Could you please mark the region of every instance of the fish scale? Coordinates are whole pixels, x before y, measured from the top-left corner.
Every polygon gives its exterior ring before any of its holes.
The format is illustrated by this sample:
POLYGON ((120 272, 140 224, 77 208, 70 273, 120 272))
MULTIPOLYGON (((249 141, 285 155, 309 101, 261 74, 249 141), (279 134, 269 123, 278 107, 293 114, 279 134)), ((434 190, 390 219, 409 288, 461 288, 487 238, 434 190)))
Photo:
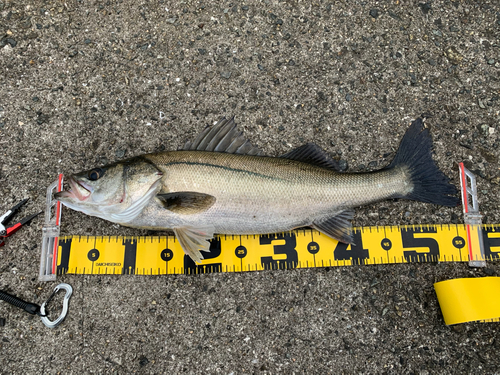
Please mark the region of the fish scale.
POLYGON ((301 226, 311 225, 313 221, 331 216, 347 208, 385 199, 398 194, 405 194, 411 186, 403 170, 385 170, 377 173, 359 174, 343 174, 330 170, 293 160, 275 158, 194 151, 181 151, 160 153, 143 156, 164 173, 162 192, 169 192, 195 191, 211 195, 217 198, 215 204, 207 210, 194 215, 173 218, 172 214, 153 202, 138 218, 129 224, 135 227, 152 228, 148 223, 152 215, 161 219, 155 221, 155 225, 166 228, 173 221, 178 221, 178 225, 195 225, 202 220, 212 222, 216 233, 233 234, 254 234, 285 231, 301 226))

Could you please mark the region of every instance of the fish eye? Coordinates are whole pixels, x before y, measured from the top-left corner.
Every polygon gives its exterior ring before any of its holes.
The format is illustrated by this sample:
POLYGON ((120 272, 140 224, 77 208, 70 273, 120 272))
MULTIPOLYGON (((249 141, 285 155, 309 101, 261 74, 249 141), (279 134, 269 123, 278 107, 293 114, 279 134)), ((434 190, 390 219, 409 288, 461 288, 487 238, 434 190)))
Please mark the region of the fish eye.
POLYGON ((88 179, 92 181, 96 181, 97 180, 104 175, 104 171, 100 168, 98 168, 91 170, 88 174, 88 179))

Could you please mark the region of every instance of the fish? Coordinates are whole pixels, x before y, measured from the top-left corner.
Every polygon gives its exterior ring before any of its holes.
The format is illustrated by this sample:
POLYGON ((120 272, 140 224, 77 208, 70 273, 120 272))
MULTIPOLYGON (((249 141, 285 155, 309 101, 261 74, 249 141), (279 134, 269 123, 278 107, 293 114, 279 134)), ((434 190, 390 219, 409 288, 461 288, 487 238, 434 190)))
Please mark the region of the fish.
POLYGON ((128 227, 155 230, 172 230, 185 253, 198 264, 203 260, 202 252, 209 251, 210 241, 216 234, 240 235, 284 232, 303 227, 310 227, 341 242, 353 244, 352 227, 354 208, 383 200, 399 198, 446 206, 457 206, 459 201, 456 188, 434 162, 431 155, 432 143, 430 132, 421 117, 412 122, 402 139, 394 158, 387 166, 379 170, 365 173, 353 173, 341 172, 337 161, 314 143, 308 143, 278 157, 267 156, 250 142, 237 127, 233 119, 222 118, 214 127, 208 127, 180 150, 141 155, 72 175, 68 180, 69 188, 55 194, 56 199, 71 209, 128 227))

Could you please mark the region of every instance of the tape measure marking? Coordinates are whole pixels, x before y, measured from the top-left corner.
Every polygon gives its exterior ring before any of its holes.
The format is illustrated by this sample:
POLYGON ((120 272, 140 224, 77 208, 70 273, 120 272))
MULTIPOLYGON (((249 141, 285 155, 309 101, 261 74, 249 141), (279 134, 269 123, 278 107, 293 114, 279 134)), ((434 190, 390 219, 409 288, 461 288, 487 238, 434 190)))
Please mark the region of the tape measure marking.
MULTIPOLYGON (((72 236, 60 238, 59 245, 57 273, 86 274, 156 275, 179 274, 195 274, 225 272, 242 272, 293 268, 336 267, 359 265, 434 262, 467 262, 471 260, 467 251, 468 247, 466 225, 442 224, 444 225, 422 225, 354 228, 353 235, 356 245, 352 246, 338 242, 314 230, 302 229, 284 233, 265 235, 219 235, 211 241, 210 252, 202 253, 205 257, 201 264, 196 264, 188 257, 184 253, 175 237, 170 236, 154 237, 109 237, 72 236)), ((482 226, 483 237, 486 259, 490 261, 500 260, 500 224, 482 226)))

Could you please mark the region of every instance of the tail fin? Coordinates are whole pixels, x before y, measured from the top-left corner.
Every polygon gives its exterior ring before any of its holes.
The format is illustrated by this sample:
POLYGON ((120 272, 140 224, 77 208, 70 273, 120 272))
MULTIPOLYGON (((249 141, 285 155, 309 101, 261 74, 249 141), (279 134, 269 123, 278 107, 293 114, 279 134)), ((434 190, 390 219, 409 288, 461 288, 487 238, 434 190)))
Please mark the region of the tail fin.
POLYGON ((428 129, 424 127, 422 119, 418 117, 411 125, 405 134, 401 142, 395 158, 387 168, 388 169, 400 166, 404 166, 409 169, 411 176, 411 181, 414 187, 410 194, 396 197, 401 198, 448 206, 457 206, 459 203, 459 198, 455 196, 458 191, 453 185, 449 183, 449 179, 439 170, 431 156, 432 140, 428 129))

